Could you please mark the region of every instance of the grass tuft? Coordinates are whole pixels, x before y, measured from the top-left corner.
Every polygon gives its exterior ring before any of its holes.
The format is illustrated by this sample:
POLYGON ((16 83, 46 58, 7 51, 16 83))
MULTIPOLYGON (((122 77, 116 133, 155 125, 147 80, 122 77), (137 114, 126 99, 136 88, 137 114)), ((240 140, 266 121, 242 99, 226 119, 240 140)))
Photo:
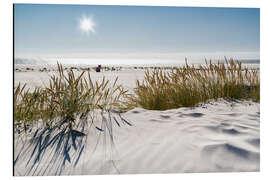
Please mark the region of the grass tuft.
POLYGON ((259 70, 251 70, 247 68, 242 68, 242 63, 238 61, 230 60, 225 59, 225 63, 218 62, 217 64, 214 64, 210 61, 206 61, 206 65, 200 65, 197 69, 193 66, 188 65, 187 61, 183 67, 179 68, 174 67, 171 71, 167 71, 160 69, 155 69, 151 71, 147 70, 143 81, 137 81, 135 91, 136 97, 132 99, 134 103, 146 109, 155 110, 164 110, 182 107, 190 107, 210 99, 216 99, 220 98, 229 99, 250 99, 254 101, 260 101, 260 87, 259 70))
POLYGON ((111 86, 109 86, 109 80, 106 80, 104 76, 102 82, 93 82, 89 72, 85 78, 85 71, 76 76, 71 68, 68 72, 64 72, 62 65, 58 64, 58 74, 50 76, 49 85, 48 87, 34 89, 34 91, 27 89, 26 84, 23 85, 19 84, 14 91, 14 112, 15 128, 18 130, 22 129, 26 132, 35 122, 41 120, 45 127, 51 127, 57 124, 61 124, 61 129, 72 131, 77 125, 77 120, 79 117, 79 121, 84 121, 95 112, 98 111, 109 113, 113 111, 128 109, 126 100, 129 96, 127 91, 122 86, 117 84, 117 77, 111 86))

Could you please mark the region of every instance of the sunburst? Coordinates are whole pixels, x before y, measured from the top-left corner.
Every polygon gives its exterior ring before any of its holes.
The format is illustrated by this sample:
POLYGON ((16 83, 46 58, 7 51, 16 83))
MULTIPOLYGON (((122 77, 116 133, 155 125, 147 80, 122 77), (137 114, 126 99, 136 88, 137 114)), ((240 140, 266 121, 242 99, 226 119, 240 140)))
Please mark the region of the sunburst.
POLYGON ((80 30, 88 35, 90 34, 88 33, 92 33, 94 34, 96 33, 95 29, 96 25, 92 17, 90 16, 82 16, 79 20, 79 28, 80 30))

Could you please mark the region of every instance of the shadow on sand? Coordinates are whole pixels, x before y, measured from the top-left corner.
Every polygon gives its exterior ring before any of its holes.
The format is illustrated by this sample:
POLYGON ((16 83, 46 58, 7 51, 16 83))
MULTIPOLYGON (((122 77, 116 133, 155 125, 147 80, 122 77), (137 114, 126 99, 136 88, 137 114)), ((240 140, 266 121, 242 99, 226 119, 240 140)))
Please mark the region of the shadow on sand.
MULTIPOLYGON (((105 139, 107 135, 110 140, 111 147, 114 147, 113 130, 113 120, 120 128, 120 123, 118 122, 116 117, 110 114, 106 117, 101 113, 102 120, 99 127, 94 125, 92 120, 91 124, 87 121, 81 121, 78 127, 79 131, 75 130, 67 130, 67 128, 63 128, 64 121, 63 121, 52 127, 41 128, 37 128, 33 134, 29 139, 25 141, 22 147, 16 147, 21 149, 18 154, 14 158, 15 175, 20 175, 24 176, 31 175, 61 175, 65 168, 75 168, 78 164, 85 149, 87 138, 87 134, 91 127, 95 127, 99 134, 96 145, 95 150, 100 141, 100 137, 104 136, 105 139), (21 170, 25 172, 19 172, 19 170, 15 167, 19 165, 25 165, 25 169, 21 170)), ((118 113, 118 118, 125 124, 132 125, 127 121, 118 113)), ((117 172, 120 173, 116 167, 113 162, 112 162, 117 172)))

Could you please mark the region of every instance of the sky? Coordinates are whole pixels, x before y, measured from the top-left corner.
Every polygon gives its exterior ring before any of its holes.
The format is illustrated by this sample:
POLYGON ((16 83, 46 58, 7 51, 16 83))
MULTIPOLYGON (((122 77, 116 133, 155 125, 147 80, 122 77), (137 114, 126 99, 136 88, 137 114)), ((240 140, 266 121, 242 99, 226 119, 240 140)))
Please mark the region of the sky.
POLYGON ((259 59, 260 43, 260 10, 257 8, 217 8, 195 7, 164 7, 142 6, 105 6, 83 5, 74 5, 16 4, 14 10, 14 34, 15 46, 14 50, 16 58, 49 58, 53 59, 62 58, 71 59, 78 58, 91 60, 100 58, 109 59, 142 59, 181 59, 184 57, 188 57, 192 59, 217 58, 226 56, 231 57, 250 59, 259 59))

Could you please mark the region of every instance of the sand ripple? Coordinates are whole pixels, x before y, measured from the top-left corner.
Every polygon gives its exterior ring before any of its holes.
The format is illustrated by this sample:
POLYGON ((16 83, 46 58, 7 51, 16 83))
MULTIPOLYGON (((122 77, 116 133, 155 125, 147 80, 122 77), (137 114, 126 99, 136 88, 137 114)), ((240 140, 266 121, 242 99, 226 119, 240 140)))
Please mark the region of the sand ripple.
POLYGON ((115 123, 113 128, 114 140, 114 144, 110 143, 108 133, 101 132, 99 137, 97 131, 89 130, 86 137, 80 136, 71 138, 70 141, 64 141, 68 136, 59 134, 62 142, 66 142, 65 146, 60 143, 48 144, 54 138, 55 134, 49 136, 45 136, 39 143, 41 145, 47 142, 48 146, 35 146, 30 140, 22 141, 19 138, 15 139, 15 175, 38 175, 99 174, 164 173, 205 172, 228 172, 251 171, 259 171, 260 167, 260 121, 259 104, 251 102, 237 102, 233 104, 230 102, 221 101, 203 105, 195 108, 182 108, 165 111, 152 111, 139 108, 127 112, 121 115, 133 125, 129 126, 122 124, 119 128, 115 123), (32 152, 36 147, 43 148, 39 157, 29 161, 32 152), (66 153, 65 159, 61 158, 61 153, 66 153), (32 165, 36 160, 36 165, 32 165))

